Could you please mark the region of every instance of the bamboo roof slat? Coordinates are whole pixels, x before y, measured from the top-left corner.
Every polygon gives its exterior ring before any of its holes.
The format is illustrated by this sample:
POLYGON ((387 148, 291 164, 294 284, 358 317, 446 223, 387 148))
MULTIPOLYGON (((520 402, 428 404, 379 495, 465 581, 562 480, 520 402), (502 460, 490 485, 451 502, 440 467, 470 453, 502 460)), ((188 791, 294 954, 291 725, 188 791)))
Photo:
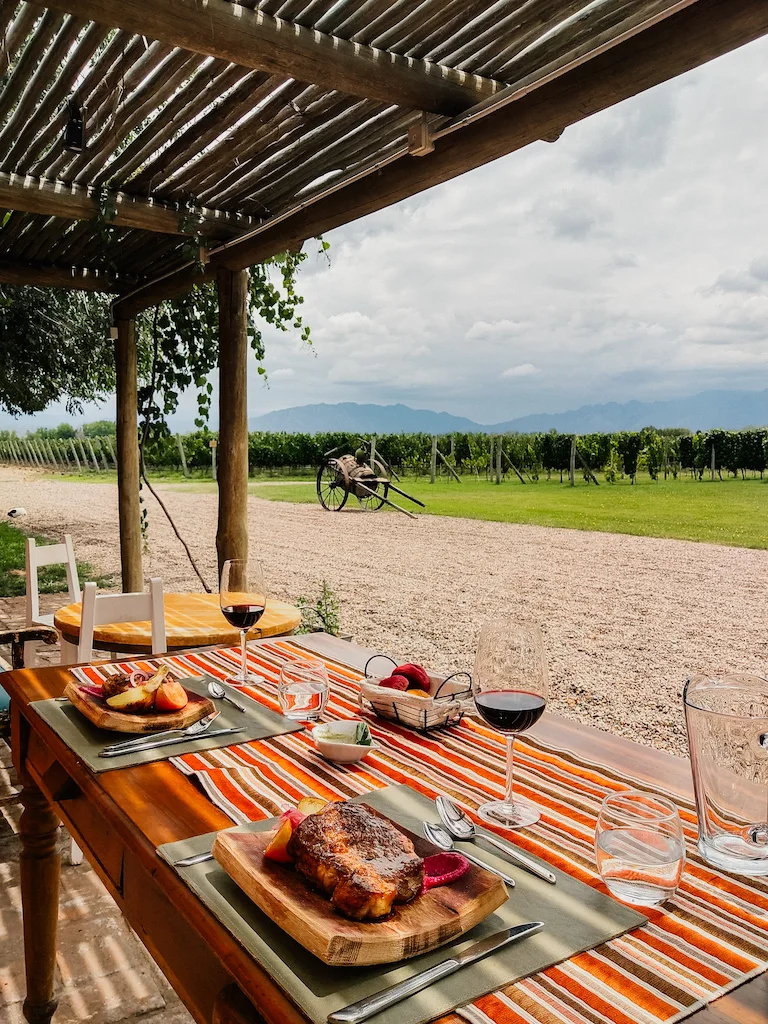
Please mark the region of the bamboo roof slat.
POLYGON ((0 121, 4 121, 12 108, 16 99, 23 98, 25 88, 33 76, 46 50, 64 22, 65 17, 57 12, 46 11, 31 37, 27 42, 16 65, 14 66, 9 79, 0 95, 0 121))
POLYGON ((351 124, 360 119, 367 120, 378 106, 361 101, 350 109, 336 93, 323 94, 301 114, 296 114, 290 105, 284 108, 277 117, 254 137, 252 144, 247 135, 244 139, 246 159, 224 177, 216 176, 212 183, 210 177, 198 185, 201 197, 223 196, 233 182, 240 188, 246 189, 253 178, 262 178, 267 174, 271 165, 284 165, 294 155, 292 147, 308 136, 331 129, 336 118, 349 119, 342 122, 351 124))
MULTIPOLYGON (((142 40, 121 32, 114 35, 103 52, 92 66, 78 89, 78 97, 87 114, 86 135, 88 140, 99 123, 99 117, 104 118, 108 109, 112 113, 123 89, 123 78, 133 59, 146 49, 142 40)), ((35 140, 38 154, 29 170, 36 175, 55 179, 73 157, 63 146, 63 129, 67 119, 66 111, 62 111, 56 132, 47 142, 51 143, 50 148, 42 149, 43 140, 35 140)))
POLYGON ((623 28, 628 28, 669 7, 671 0, 648 0, 638 3, 633 0, 618 0, 618 2, 607 2, 601 7, 589 12, 580 14, 571 31, 556 28, 546 38, 535 41, 504 64, 505 74, 517 80, 533 73, 542 65, 541 55, 545 46, 548 67, 590 51, 616 35, 623 28))
POLYGON ((110 164, 122 151, 134 131, 138 131, 155 108, 155 100, 162 107, 179 87, 199 69, 201 62, 199 57, 185 55, 185 59, 174 54, 168 57, 142 85, 121 109, 119 118, 101 137, 105 144, 80 169, 73 179, 79 183, 91 182, 98 187, 111 178, 110 164), (157 81, 163 84, 156 86, 157 81))
POLYGON ((285 80, 276 80, 272 77, 258 72, 248 72, 226 97, 222 99, 198 120, 185 128, 166 150, 151 160, 131 181, 132 190, 144 191, 154 186, 158 188, 172 177, 175 172, 203 153, 216 138, 227 131, 257 102, 275 88, 279 84, 285 84, 285 80))
POLYGON ((18 97, 18 102, 14 103, 15 98, 11 82, 7 83, 9 102, 5 104, 0 100, 0 122, 7 121, 0 134, 0 153, 3 152, 8 139, 13 136, 19 127, 27 123, 48 82, 54 79, 60 65, 83 28, 85 23, 68 15, 64 20, 50 47, 45 51, 23 90, 18 97))
MULTIPOLYGON (((40 8, 30 3, 24 2, 16 11, 15 16, 9 25, 4 37, 4 59, 0 68, 0 72, 4 72, 8 66, 12 67, 16 56, 27 41, 35 25, 42 13, 40 8)), ((8 9, 13 10, 12 3, 8 9)))
POLYGON ((392 116, 392 111, 399 108, 372 109, 370 104, 362 102, 351 109, 345 107, 330 111, 331 116, 284 147, 260 160, 249 170, 244 170, 230 182, 225 179, 218 183, 213 193, 216 197, 217 205, 223 208, 234 199, 248 199, 270 205, 265 197, 274 181, 286 175, 286 167, 297 166, 301 169, 293 172, 300 179, 312 181, 308 159, 318 141, 322 148, 315 152, 320 161, 328 150, 338 149, 345 140, 362 126, 374 124, 377 118, 392 116))
MULTIPOLYGON (((258 144, 260 133, 279 128, 280 123, 290 116, 297 116, 290 104, 308 88, 303 83, 289 82, 266 94, 264 104, 255 111, 250 111, 246 118, 235 122, 227 135, 217 135, 214 143, 201 157, 183 167, 163 184, 164 194, 177 197, 195 189, 223 167, 232 167, 248 148, 258 144)), ((263 89, 266 93, 269 83, 265 83, 263 89)))
POLYGON ((220 70, 218 62, 213 62, 209 65, 200 68, 183 90, 179 90, 157 117, 145 126, 119 155, 109 164, 109 176, 112 183, 122 186, 136 169, 143 164, 152 160, 183 127, 214 102, 218 96, 242 80, 245 74, 244 70, 232 65, 220 70))
MULTIPOLYGON (((0 136, 0 155, 5 145, 14 139, 0 165, 5 170, 16 170, 23 161, 38 135, 47 125, 51 125, 54 113, 73 88, 75 82, 106 37, 106 30, 96 24, 89 24, 72 54, 57 74, 53 83, 35 110, 25 119, 18 117, 17 110, 0 136)), ((65 107, 60 112, 62 128, 65 107)))

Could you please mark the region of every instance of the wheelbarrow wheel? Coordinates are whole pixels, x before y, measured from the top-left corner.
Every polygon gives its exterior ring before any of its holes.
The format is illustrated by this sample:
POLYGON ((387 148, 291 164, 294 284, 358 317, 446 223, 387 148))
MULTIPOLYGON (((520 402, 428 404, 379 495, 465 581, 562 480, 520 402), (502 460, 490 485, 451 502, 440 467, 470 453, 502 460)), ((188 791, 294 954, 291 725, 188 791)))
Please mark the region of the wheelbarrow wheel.
POLYGON ((389 483, 386 479, 386 472, 381 463, 376 460, 371 467, 379 478, 385 478, 385 479, 369 481, 365 480, 361 481, 367 488, 376 493, 370 494, 365 493, 358 494, 358 500, 362 508, 367 511, 377 511, 382 508, 388 495, 389 483))
POLYGON ((322 463, 317 472, 316 487, 318 498, 322 506, 329 511, 340 511, 347 502, 349 481, 346 471, 335 459, 328 459, 322 463))

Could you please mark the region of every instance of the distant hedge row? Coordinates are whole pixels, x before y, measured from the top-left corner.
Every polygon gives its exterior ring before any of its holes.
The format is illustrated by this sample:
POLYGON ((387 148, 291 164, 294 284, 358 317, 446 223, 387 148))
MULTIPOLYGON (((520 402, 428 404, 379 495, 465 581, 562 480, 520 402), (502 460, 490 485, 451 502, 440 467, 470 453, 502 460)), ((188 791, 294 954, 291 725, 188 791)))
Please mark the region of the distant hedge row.
MULTIPOLYGON (((693 434, 649 428, 636 432, 592 433, 576 437, 577 470, 603 472, 609 481, 623 473, 633 478, 640 468, 654 477, 687 470, 700 477, 713 466, 719 474, 763 473, 768 465, 768 428, 737 431, 715 430, 693 434)), ((251 472, 308 470, 319 465, 327 451, 354 452, 361 446, 361 436, 344 432, 320 433, 254 432, 249 435, 249 467, 251 472)), ((49 455, 74 469, 75 458, 87 468, 106 468, 111 464, 115 438, 98 437, 78 439, 20 438, 3 431, 0 435, 0 458, 51 464, 49 455), (34 446, 36 458, 24 457, 34 446)), ((541 473, 566 472, 569 468, 573 435, 553 432, 534 434, 509 434, 501 436, 503 472, 513 471, 513 467, 535 480, 541 473)), ((439 451, 458 473, 490 474, 493 470, 492 456, 500 439, 486 434, 458 433, 439 437, 439 451)), ((433 436, 422 433, 376 435, 377 450, 397 472, 428 473, 433 436)), ((212 432, 200 431, 181 437, 188 469, 210 472, 212 432)), ((155 468, 178 468, 181 462, 178 437, 169 435, 148 443, 145 453, 146 465, 155 468)))

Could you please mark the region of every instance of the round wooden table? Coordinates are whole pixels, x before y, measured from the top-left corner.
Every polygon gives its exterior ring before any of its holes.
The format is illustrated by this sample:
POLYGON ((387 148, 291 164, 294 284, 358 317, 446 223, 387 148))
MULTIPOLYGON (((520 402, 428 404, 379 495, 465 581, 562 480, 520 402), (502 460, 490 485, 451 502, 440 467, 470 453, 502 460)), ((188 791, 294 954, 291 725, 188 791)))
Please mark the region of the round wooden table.
MULTIPOLYGON (((168 651, 199 647, 235 645, 239 643, 239 631, 230 625, 221 613, 218 594, 184 593, 169 593, 164 594, 165 610, 166 640, 168 651)), ((129 653, 146 653, 151 651, 151 629, 149 621, 108 624, 96 626, 94 632, 94 647, 102 650, 129 653)), ((252 639, 290 634, 300 623, 302 617, 298 608, 285 602, 269 599, 259 624, 251 631, 252 639)), ((73 603, 59 609, 54 616, 54 624, 61 635, 61 664, 76 664, 80 629, 81 603, 73 603)))

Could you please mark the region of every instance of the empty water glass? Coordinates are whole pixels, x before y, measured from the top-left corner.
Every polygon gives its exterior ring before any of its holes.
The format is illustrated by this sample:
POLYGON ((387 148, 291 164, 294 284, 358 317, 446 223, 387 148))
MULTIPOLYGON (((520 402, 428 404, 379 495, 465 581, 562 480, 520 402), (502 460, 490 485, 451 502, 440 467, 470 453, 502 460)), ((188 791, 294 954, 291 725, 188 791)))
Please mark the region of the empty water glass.
POLYGON ((278 699, 283 715, 293 720, 310 721, 317 721, 325 709, 329 692, 329 685, 327 673, 324 664, 319 661, 304 660, 285 663, 281 668, 278 689, 278 699))
POLYGON ((611 894, 623 902, 641 906, 658 906, 674 894, 680 882, 685 862, 685 841, 677 808, 671 800, 635 790, 629 790, 607 796, 603 801, 596 826, 595 847, 598 871, 611 894))

